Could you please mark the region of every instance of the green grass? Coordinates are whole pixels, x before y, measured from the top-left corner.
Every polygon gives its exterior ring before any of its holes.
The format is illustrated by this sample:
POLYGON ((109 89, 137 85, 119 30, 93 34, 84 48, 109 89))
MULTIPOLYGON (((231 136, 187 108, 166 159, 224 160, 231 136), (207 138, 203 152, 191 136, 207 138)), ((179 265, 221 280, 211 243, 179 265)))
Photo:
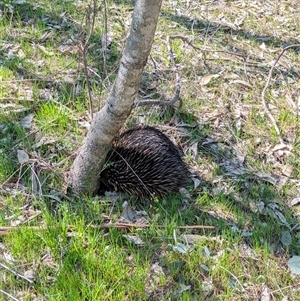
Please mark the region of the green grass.
POLYGON ((70 119, 66 110, 66 109, 61 106, 60 106, 56 104, 51 103, 47 104, 42 104, 36 113, 36 118, 38 126, 43 130, 43 131, 52 133, 63 132, 67 129, 69 124, 70 124, 70 119))
POLYGON ((125 229, 100 227, 107 221, 117 222, 123 211, 123 199, 114 203, 107 197, 73 196, 64 189, 64 182, 76 151, 81 145, 87 130, 86 123, 90 121, 87 85, 91 86, 94 109, 103 106, 113 83, 129 29, 132 7, 127 1, 108 1, 108 30, 112 36, 112 42, 104 64, 100 41, 105 29, 103 6, 99 4, 95 29, 91 36, 87 56, 90 78, 85 78, 81 54, 77 47, 81 33, 88 31, 85 21, 87 2, 29 0, 23 4, 10 1, 0 2, 2 17, 0 21, 0 106, 0 138, 0 226, 16 226, 13 231, 0 232, 0 262, 10 269, 0 267, 0 300, 11 300, 5 293, 20 300, 212 300, 260 300, 263 287, 267 286, 274 300, 300 300, 299 275, 292 275, 288 267, 288 260, 294 255, 300 255, 299 206, 289 207, 290 201, 299 197, 300 177, 299 118, 291 103, 297 104, 298 79, 296 69, 300 62, 298 52, 287 50, 274 70, 266 95, 266 100, 289 148, 280 147, 278 136, 261 103, 261 95, 271 66, 283 45, 298 42, 297 2, 290 0, 285 3, 246 3, 249 11, 230 2, 224 4, 220 1, 209 3, 190 1, 189 8, 183 1, 164 1, 151 54, 155 62, 156 70, 150 59, 146 66, 142 84, 143 97, 154 99, 172 99, 175 89, 175 74, 166 45, 167 35, 178 36, 170 41, 180 75, 182 107, 178 110, 160 107, 137 108, 126 125, 134 125, 137 120, 152 125, 166 125, 174 128, 166 133, 174 137, 185 153, 185 160, 201 178, 200 186, 194 191, 192 182, 187 186, 191 197, 186 201, 179 195, 144 203, 127 198, 133 209, 145 212, 150 227, 125 229), (30 127, 24 128, 21 121, 29 114, 35 114, 30 127), (177 228, 192 225, 214 226, 214 230, 177 228), (18 158, 18 151, 25 151, 30 159, 21 165, 18 158), (14 275, 12 271, 26 276, 34 274, 33 283, 14 275), (201 76, 216 75, 208 83, 201 85, 201 76), (224 20, 233 23, 240 20, 237 31, 227 26, 224 20), (287 245, 282 242, 282 235, 288 232, 292 241, 287 245), (140 238, 143 243, 139 246, 129 239, 128 235, 140 238), (244 53, 246 61, 231 53, 244 53), (191 47, 180 36, 187 38, 196 48, 191 47), (175 128, 181 122, 187 126, 175 128))

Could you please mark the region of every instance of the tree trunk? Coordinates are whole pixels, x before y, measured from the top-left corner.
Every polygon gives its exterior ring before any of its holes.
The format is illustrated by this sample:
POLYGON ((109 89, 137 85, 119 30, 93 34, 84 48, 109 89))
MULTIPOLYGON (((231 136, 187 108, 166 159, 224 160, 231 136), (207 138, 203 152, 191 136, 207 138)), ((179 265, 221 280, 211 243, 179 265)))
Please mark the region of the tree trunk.
POLYGON ((139 89, 142 73, 151 49, 160 10, 162 0, 137 0, 135 4, 130 34, 122 56, 118 73, 111 92, 105 105, 100 111, 95 114, 83 145, 71 167, 69 177, 69 184, 77 193, 94 193, 99 187, 99 175, 107 153, 114 137, 116 136, 130 114, 139 89))

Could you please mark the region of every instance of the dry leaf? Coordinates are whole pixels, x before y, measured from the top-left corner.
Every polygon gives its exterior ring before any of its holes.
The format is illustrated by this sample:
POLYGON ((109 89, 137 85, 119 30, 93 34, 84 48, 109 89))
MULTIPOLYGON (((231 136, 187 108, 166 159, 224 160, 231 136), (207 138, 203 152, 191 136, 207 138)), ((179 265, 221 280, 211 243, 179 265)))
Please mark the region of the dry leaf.
POLYGON ((234 30, 238 30, 240 28, 233 23, 229 21, 228 22, 225 18, 221 18, 223 19, 218 22, 221 26, 223 26, 228 27, 234 30))
POLYGON ((0 260, 3 262, 4 261, 8 263, 12 263, 16 261, 15 260, 12 255, 9 251, 5 245, 0 242, 0 260))
POLYGON ((281 210, 280 209, 278 205, 274 203, 269 203, 266 208, 266 212, 271 216, 276 219, 283 225, 287 226, 289 229, 291 228, 289 224, 288 224, 286 219, 283 213, 279 211, 281 210))
POLYGON ((195 159, 197 157, 198 153, 198 142, 196 142, 192 144, 189 148, 190 151, 193 155, 193 159, 195 159))
POLYGON ((34 270, 28 270, 24 272, 24 276, 28 279, 32 281, 34 281, 36 278, 36 274, 34 270))
POLYGON ((17 155, 19 163, 22 164, 27 163, 29 160, 29 155, 23 150, 17 150, 17 155))
POLYGON ((11 104, 1 104, 0 102, 0 108, 3 113, 9 115, 11 113, 16 113, 23 112, 28 110, 30 109, 21 105, 11 104))
POLYGON ((10 223, 11 225, 11 226, 15 227, 23 223, 26 219, 24 216, 20 215, 17 219, 13 220, 12 219, 10 223))
POLYGON ((103 51, 107 51, 108 50, 107 47, 111 44, 113 40, 112 36, 113 36, 112 32, 108 32, 108 33, 102 35, 101 40, 102 45, 102 49, 103 51))
POLYGON ((245 81, 241 80, 234 80, 229 83, 231 84, 240 84, 246 87, 251 88, 252 88, 252 85, 249 83, 245 81))
POLYGON ((198 235, 192 234, 185 234, 181 236, 182 239, 184 243, 190 246, 190 245, 193 246, 198 242, 204 241, 208 238, 205 236, 198 235))
POLYGON ((260 301, 269 301, 271 300, 271 296, 269 288, 264 284, 262 289, 260 301))
POLYGON ((147 279, 145 288, 145 292, 149 295, 153 294, 155 291, 159 286, 161 282, 161 277, 164 277, 165 275, 162 268, 159 264, 159 262, 155 262, 151 267, 147 279))
POLYGON ((276 152, 280 150, 290 152, 294 149, 293 148, 291 145, 279 143, 275 145, 271 150, 272 152, 276 152))
POLYGON ((274 185, 276 185, 279 179, 280 178, 276 175, 272 175, 267 173, 253 173, 257 176, 261 179, 262 179, 274 185))
POLYGON ((289 202, 289 206, 292 207, 297 205, 300 204, 300 198, 294 198, 293 200, 289 202))
POLYGON ((200 184, 201 182, 198 178, 194 177, 191 177, 192 182, 193 180, 194 186, 194 190, 196 190, 200 184))
POLYGON ((183 187, 182 186, 179 190, 180 194, 184 197, 190 200, 191 198, 191 197, 187 189, 183 187))
POLYGON ((284 165, 282 168, 282 174, 287 177, 290 177, 293 171, 293 167, 290 165, 284 165))
POLYGON ((221 76, 218 74, 208 74, 200 78, 200 85, 203 86, 208 84, 213 78, 217 78, 221 76))
POLYGON ((122 219, 128 221, 133 222, 137 220, 139 218, 136 212, 131 207, 127 201, 126 200, 123 204, 123 208, 124 208, 122 213, 121 216, 122 219))
POLYGON ((54 52, 50 52, 43 46, 39 44, 36 46, 45 54, 49 56, 53 56, 54 54, 54 52))
POLYGON ((58 140, 54 138, 46 137, 45 136, 43 137, 38 141, 40 142, 38 142, 33 145, 32 146, 33 149, 35 149, 45 145, 53 144, 58 140))
POLYGON ((62 45, 60 46, 59 46, 58 50, 62 53, 74 54, 78 54, 80 52, 78 46, 76 45, 72 46, 74 45, 62 45))
POLYGON ((20 124, 23 128, 30 129, 31 127, 31 125, 34 115, 33 113, 30 114, 21 119, 20 124))
POLYGON ((123 237, 124 237, 130 242, 134 243, 136 245, 144 245, 144 241, 137 236, 135 235, 123 235, 123 237))

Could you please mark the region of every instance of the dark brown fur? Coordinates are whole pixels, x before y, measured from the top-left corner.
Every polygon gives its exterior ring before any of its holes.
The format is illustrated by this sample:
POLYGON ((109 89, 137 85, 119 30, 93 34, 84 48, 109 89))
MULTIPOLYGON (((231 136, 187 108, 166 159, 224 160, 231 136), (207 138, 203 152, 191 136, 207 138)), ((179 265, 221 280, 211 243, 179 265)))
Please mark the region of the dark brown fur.
POLYGON ((107 167, 100 173, 100 188, 102 191, 103 183, 107 190, 113 190, 135 195, 143 199, 148 199, 154 196, 163 197, 171 193, 178 192, 179 188, 185 185, 188 177, 188 172, 179 150, 169 138, 160 131, 152 127, 137 127, 126 131, 120 135, 118 139, 114 141, 113 146, 107 157, 107 167))

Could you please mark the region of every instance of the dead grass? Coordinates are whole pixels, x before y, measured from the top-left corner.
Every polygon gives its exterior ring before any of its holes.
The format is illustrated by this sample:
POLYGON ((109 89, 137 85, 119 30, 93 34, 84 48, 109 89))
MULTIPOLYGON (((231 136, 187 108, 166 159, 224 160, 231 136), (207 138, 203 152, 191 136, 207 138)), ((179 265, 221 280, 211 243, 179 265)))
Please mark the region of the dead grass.
POLYGON ((88 2, 2 1, 0 7, 3 16, 0 22, 0 170, 0 268, 1 298, 9 300, 182 300, 299 300, 300 278, 289 267, 289 259, 300 252, 299 216, 300 170, 299 160, 300 64, 300 45, 281 51, 287 46, 299 43, 300 10, 297 0, 281 1, 164 1, 153 47, 143 78, 138 101, 167 101, 173 99, 180 80, 181 107, 176 109, 157 105, 136 107, 127 125, 138 123, 155 124, 174 139, 182 147, 187 163, 201 178, 200 186, 195 177, 184 196, 172 196, 167 200, 144 204, 130 199, 131 206, 122 207, 122 201, 112 202, 113 197, 77 199, 66 193, 63 186, 66 173, 85 134, 90 120, 90 106, 87 85, 91 88, 92 106, 96 110, 102 106, 110 90, 130 25, 132 7, 129 1, 108 2, 108 47, 101 43, 105 29, 103 3, 98 3, 95 28, 90 37, 86 54, 88 79, 83 67, 82 54, 78 47, 90 31, 85 18, 88 2), (131 223, 143 223, 148 227, 104 227, 108 222, 120 223, 120 217, 131 219, 131 223), (170 47, 173 53, 176 66, 170 62, 170 47), (213 226, 215 229, 200 228, 195 225, 213 226))

